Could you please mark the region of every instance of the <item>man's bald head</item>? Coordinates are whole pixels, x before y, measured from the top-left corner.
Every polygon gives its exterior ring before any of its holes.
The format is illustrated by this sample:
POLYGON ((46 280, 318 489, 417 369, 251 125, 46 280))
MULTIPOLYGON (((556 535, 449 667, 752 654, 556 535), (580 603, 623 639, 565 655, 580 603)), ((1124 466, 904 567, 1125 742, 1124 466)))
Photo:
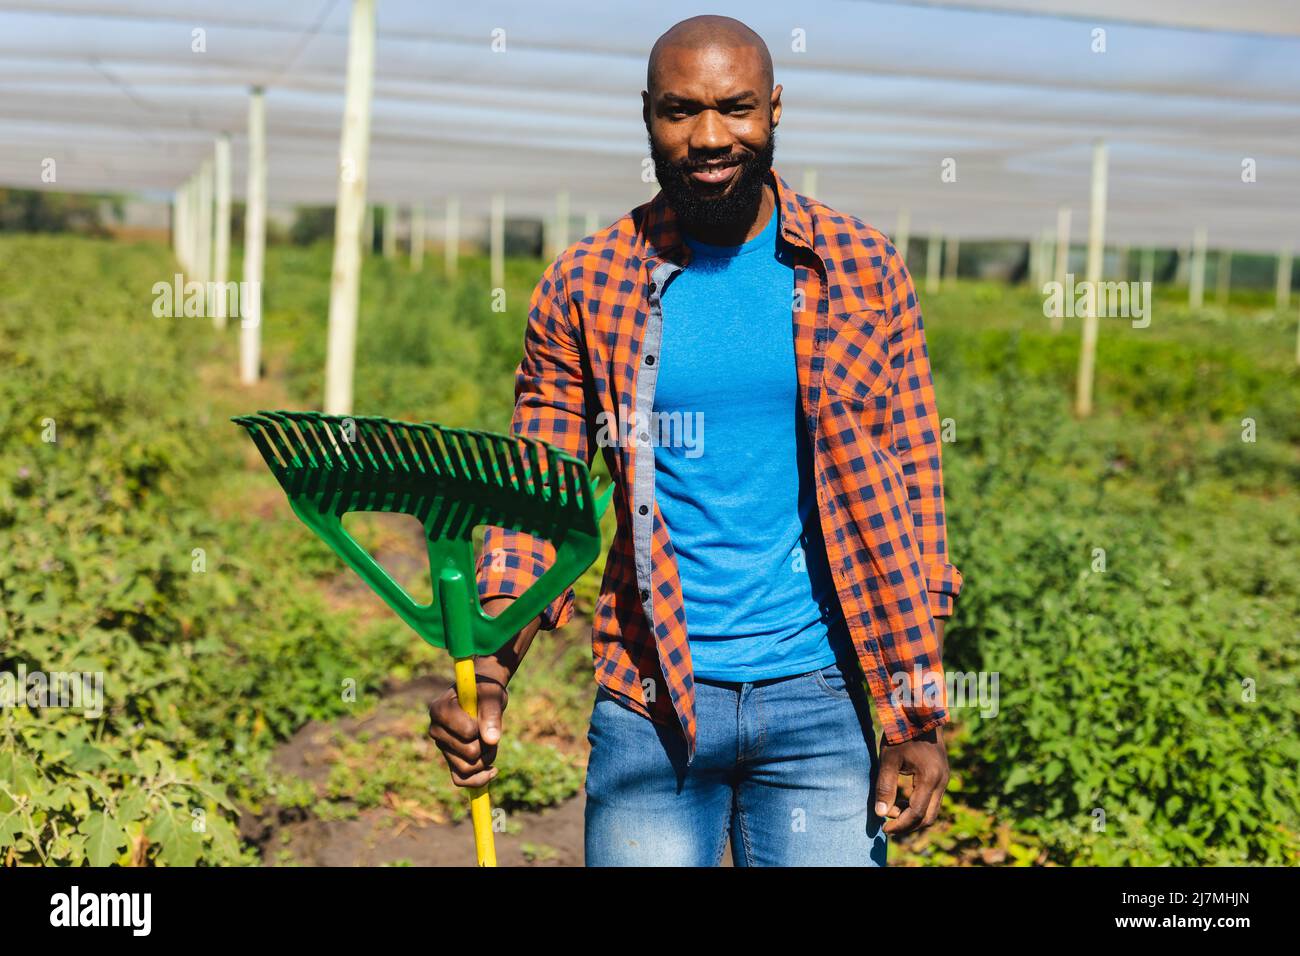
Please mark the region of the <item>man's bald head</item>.
POLYGON ((770 53, 764 41, 755 31, 736 19, 717 15, 701 15, 684 20, 674 25, 656 41, 650 53, 647 69, 647 90, 653 97, 659 78, 659 71, 664 52, 672 48, 697 50, 715 47, 732 49, 749 47, 755 51, 760 61, 765 88, 759 92, 770 95, 774 84, 774 74, 770 53))

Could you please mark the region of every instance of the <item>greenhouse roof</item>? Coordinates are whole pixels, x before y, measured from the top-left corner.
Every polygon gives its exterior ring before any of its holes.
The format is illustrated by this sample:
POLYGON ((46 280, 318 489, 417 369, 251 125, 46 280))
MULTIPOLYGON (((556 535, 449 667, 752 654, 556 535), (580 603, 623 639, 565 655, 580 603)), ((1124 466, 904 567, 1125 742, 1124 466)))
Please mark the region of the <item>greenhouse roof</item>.
MULTIPOLYGON (((1102 137, 1109 151, 1108 243, 1184 245, 1197 225, 1209 228, 1210 245, 1272 252, 1300 237, 1300 5, 1290 2, 999 0, 923 3, 841 1, 795 5, 752 1, 709 6, 742 19, 767 39, 784 93, 775 164, 796 187, 815 169, 815 196, 889 230, 907 206, 914 233, 941 232, 972 238, 1026 238, 1054 225, 1059 204, 1071 205, 1076 237, 1086 230, 1092 143, 1102 137), (941 165, 956 160, 956 182, 941 182, 941 165), (1253 163, 1257 181, 1243 182, 1243 163, 1253 163)), ((229 131, 234 141, 236 198, 242 193, 248 89, 266 87, 270 199, 276 203, 333 203, 335 196, 350 6, 346 0, 300 2, 160 0, 0 0, 0 183, 16 187, 169 195, 211 153, 214 136, 229 131), (57 161, 57 183, 41 184, 42 162, 57 161)), ((648 197, 652 187, 641 179, 647 145, 639 107, 649 46, 668 26, 701 10, 697 4, 494 3, 458 7, 407 0, 379 0, 369 193, 371 201, 438 204, 454 194, 467 215, 485 215, 490 194, 503 190, 510 215, 549 214, 558 190, 567 190, 575 217, 593 209, 602 225, 648 197)))

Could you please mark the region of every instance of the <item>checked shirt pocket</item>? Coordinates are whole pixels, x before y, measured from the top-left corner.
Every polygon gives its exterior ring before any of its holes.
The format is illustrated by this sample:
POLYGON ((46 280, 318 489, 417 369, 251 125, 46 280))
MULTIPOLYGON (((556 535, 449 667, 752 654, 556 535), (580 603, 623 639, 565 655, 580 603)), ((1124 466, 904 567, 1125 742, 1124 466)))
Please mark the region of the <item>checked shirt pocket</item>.
POLYGON ((888 393, 892 387, 889 341, 889 318, 884 312, 876 310, 861 310, 831 316, 829 329, 830 336, 825 353, 823 382, 826 387, 847 399, 860 403, 888 393))
POLYGON ((860 310, 831 316, 830 337, 826 347, 822 383, 830 400, 841 403, 865 428, 873 442, 883 448, 892 442, 892 410, 890 398, 894 384, 891 368, 888 316, 879 310, 860 310))

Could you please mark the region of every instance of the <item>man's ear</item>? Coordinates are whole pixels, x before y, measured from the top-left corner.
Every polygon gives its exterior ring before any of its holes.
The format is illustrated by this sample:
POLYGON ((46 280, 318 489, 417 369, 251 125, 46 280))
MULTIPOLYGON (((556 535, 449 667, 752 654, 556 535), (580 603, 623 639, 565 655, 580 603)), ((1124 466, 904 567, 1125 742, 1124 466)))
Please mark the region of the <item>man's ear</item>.
POLYGON ((781 101, 782 86, 778 84, 773 89, 770 100, 771 125, 774 130, 779 123, 782 110, 781 101))
POLYGON ((649 91, 642 91, 641 95, 643 102, 643 121, 648 133, 650 129, 651 101, 649 91))

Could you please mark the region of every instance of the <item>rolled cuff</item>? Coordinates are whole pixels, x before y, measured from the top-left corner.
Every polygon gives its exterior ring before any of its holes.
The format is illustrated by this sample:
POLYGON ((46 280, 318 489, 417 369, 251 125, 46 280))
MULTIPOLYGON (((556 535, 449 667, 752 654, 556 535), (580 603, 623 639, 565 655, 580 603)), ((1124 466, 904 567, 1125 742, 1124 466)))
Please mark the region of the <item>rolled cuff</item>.
POLYGON ((954 565, 946 563, 937 563, 929 566, 927 570, 927 586, 928 598, 932 615, 938 617, 946 617, 952 614, 963 583, 963 578, 960 572, 954 565))

